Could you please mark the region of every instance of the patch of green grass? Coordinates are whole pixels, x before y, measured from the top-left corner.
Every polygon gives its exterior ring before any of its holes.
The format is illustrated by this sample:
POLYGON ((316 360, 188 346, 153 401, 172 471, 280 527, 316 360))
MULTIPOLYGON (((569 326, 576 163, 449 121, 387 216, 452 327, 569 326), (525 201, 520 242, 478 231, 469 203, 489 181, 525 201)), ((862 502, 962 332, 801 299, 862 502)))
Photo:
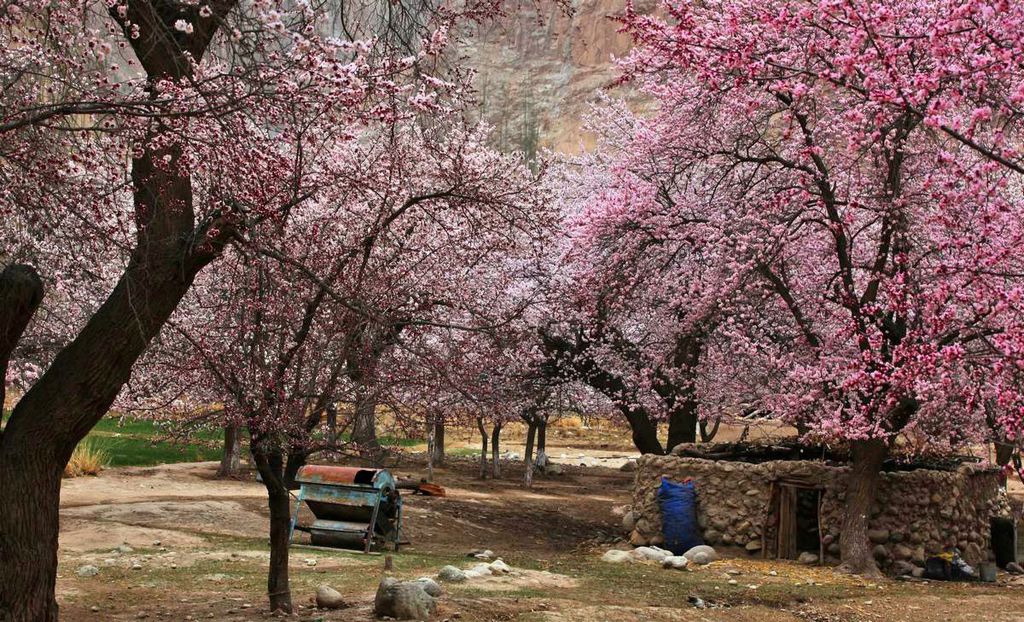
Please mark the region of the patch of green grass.
POLYGON ((455 448, 445 450, 447 456, 462 457, 480 457, 480 449, 468 447, 457 447, 455 448))
POLYGON ((219 441, 219 433, 215 431, 204 431, 197 433, 189 442, 177 442, 170 440, 160 427, 150 421, 106 417, 99 422, 86 438, 96 448, 105 451, 110 457, 110 466, 150 466, 158 464, 218 460, 222 457, 223 448, 219 441))

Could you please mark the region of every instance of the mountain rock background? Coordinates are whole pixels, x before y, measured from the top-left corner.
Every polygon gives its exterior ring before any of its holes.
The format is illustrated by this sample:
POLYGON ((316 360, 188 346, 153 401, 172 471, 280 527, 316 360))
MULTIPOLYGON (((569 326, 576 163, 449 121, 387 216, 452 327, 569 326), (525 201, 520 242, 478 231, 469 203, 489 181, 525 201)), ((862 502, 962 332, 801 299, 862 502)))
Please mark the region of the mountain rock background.
MULTIPOLYGON (((613 85, 617 75, 613 57, 621 57, 629 50, 629 36, 617 32, 618 24, 610 18, 623 12, 626 0, 574 0, 570 16, 552 2, 528 3, 504 20, 477 30, 469 38, 463 52, 478 73, 476 84, 484 118, 494 126, 497 146, 505 151, 522 151, 530 158, 543 147, 574 153, 592 144, 593 139, 579 130, 596 93, 613 85)), ((614 87, 611 92, 628 96, 626 88, 614 87)))

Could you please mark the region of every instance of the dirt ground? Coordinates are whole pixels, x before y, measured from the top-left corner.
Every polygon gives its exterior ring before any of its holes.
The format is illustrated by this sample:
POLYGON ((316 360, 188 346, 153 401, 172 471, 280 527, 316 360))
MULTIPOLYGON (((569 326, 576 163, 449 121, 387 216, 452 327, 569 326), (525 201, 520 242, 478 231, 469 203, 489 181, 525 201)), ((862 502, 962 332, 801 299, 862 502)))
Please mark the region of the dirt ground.
MULTIPOLYGON (((890 581, 868 582, 834 573, 831 569, 747 558, 722 560, 693 571, 666 571, 655 565, 602 563, 600 556, 618 534, 622 507, 628 503, 631 475, 610 468, 570 466, 562 477, 539 478, 531 491, 520 487, 521 470, 512 466, 501 480, 477 480, 475 461, 463 457, 436 471, 435 481, 446 487, 447 497, 405 496, 405 532, 411 544, 395 555, 393 575, 403 578, 434 576, 443 565, 471 566, 468 550, 490 548, 515 570, 509 575, 446 586, 436 620, 552 622, 727 621, 745 622, 964 621, 1019 622, 1024 619, 1024 581, 1001 574, 997 584, 949 584, 890 581), (708 607, 696 608, 690 598, 699 597, 708 607)), ((263 486, 253 481, 214 480, 215 463, 199 463, 109 470, 98 476, 64 481, 58 594, 64 620, 267 620, 265 592, 267 514, 263 486), (96 576, 78 576, 85 564, 98 567, 96 576)), ((384 573, 384 557, 297 547, 292 548, 291 575, 297 620, 370 621, 373 592, 384 573), (334 611, 316 610, 312 598, 319 584, 329 584, 343 593, 352 607, 334 611)), ((398 475, 421 476, 423 466, 408 457, 394 469, 398 475)), ((621 450, 598 443, 582 452, 621 450)), ((565 448, 565 454, 580 455, 580 447, 565 448)))

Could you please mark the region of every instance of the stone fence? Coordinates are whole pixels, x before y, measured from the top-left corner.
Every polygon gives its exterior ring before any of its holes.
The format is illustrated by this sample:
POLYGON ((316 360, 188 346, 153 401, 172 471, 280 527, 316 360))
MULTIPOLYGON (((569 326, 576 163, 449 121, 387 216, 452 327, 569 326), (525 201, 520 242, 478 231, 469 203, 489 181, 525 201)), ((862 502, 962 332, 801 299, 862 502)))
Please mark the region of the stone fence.
MULTIPOLYGON (((778 515, 778 486, 794 483, 821 491, 818 511, 820 546, 826 563, 838 563, 840 529, 848 468, 812 461, 771 461, 758 464, 673 456, 645 455, 639 459, 633 494, 632 514, 626 517, 627 527, 632 525, 631 541, 635 546, 660 544, 663 540, 657 492, 662 475, 677 481, 692 479, 696 483, 698 499, 698 519, 705 541, 712 546, 738 549, 753 555, 774 554, 778 515)), ((918 470, 882 473, 875 508, 869 521, 869 534, 876 558, 884 568, 900 561, 922 565, 926 557, 957 546, 970 564, 990 559, 990 516, 1007 513, 1005 496, 999 491, 997 471, 966 464, 955 471, 918 470)))

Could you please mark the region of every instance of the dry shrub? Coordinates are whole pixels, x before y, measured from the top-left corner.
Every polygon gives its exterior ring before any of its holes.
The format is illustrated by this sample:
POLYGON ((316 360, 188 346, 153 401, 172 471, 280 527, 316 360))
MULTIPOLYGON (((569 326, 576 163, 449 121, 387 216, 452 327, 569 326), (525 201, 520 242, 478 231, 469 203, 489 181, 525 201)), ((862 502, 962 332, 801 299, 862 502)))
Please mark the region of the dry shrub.
POLYGON ((563 430, 583 430, 583 423, 581 418, 577 415, 563 415, 550 424, 552 428, 563 430))
POLYGON ((71 478, 88 475, 95 476, 109 464, 110 457, 107 452, 94 446, 90 441, 86 440, 78 444, 64 470, 64 477, 71 478))

